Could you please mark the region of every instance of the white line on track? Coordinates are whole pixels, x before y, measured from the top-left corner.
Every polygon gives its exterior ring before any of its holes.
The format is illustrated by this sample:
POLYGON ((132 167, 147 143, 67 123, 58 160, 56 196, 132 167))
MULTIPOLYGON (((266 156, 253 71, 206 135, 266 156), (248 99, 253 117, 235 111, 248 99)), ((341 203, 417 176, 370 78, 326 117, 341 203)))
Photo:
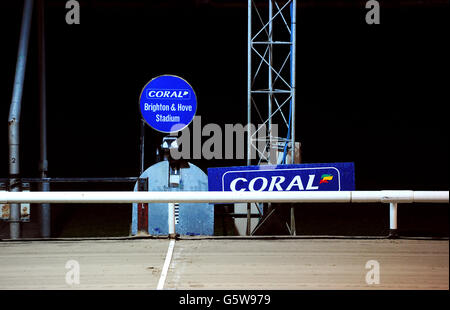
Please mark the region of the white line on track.
POLYGON ((175 243, 175 240, 170 240, 169 246, 168 249, 163 267, 159 281, 156 289, 158 290, 162 290, 164 286, 168 271, 171 261, 175 243))

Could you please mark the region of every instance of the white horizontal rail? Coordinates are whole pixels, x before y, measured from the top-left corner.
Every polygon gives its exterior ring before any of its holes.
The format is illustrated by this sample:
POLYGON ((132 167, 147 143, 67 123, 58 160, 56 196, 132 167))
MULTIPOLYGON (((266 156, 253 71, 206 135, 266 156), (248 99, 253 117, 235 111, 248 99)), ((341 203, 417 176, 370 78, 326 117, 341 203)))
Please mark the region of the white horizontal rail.
POLYGON ((309 191, 287 192, 210 192, 204 191, 182 192, 136 192, 126 191, 120 192, 116 191, 100 192, 78 192, 74 191, 68 192, 0 192, 0 203, 168 203, 172 202, 183 203, 223 203, 256 202, 299 203, 301 202, 316 203, 368 203, 372 202, 395 203, 418 203, 422 202, 435 203, 449 203, 449 191, 430 191, 388 190, 386 191, 309 191))

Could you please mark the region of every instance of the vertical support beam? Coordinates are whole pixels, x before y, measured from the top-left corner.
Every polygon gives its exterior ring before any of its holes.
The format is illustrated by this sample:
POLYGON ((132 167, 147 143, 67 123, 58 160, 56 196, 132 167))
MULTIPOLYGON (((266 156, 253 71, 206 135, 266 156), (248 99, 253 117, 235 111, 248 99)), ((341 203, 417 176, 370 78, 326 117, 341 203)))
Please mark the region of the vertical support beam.
MULTIPOLYGON (((248 0, 247 7, 248 5, 248 19, 247 32, 248 36, 247 49, 247 165, 251 165, 252 143, 251 137, 252 133, 250 129, 251 127, 251 93, 252 73, 251 69, 252 47, 252 0, 248 0)), ((247 202, 247 220, 246 235, 250 235, 251 231, 251 215, 250 217, 251 209, 251 204, 247 202)))
POLYGON ((252 84, 251 86, 252 80, 251 62, 252 54, 252 0, 248 0, 248 22, 247 29, 248 33, 247 40, 248 38, 247 45, 247 165, 251 165, 251 160, 252 146, 251 137, 252 133, 250 129, 251 127, 251 90, 252 84))
POLYGON ((144 161, 145 155, 144 151, 145 135, 145 122, 143 118, 141 118, 140 123, 140 142, 139 151, 140 155, 139 160, 139 175, 143 175, 142 174, 144 171, 144 165, 145 165, 144 161))
POLYGON ((295 209, 292 205, 290 208, 290 231, 292 236, 295 236, 296 234, 296 228, 295 213, 295 209))
MULTIPOLYGON (((44 0, 38 0, 37 12, 38 22, 38 69, 39 91, 40 117, 40 157, 39 168, 41 179, 47 178, 48 174, 47 141, 47 131, 46 84, 46 68, 45 35, 45 17, 44 12, 45 8, 45 4, 44 0)), ((51 209, 50 204, 44 203, 40 205, 40 230, 42 238, 49 238, 51 234, 51 209)), ((38 188, 42 191, 50 191, 50 186, 49 182, 41 182, 38 188)))
MULTIPOLYGON (((137 218, 138 233, 148 234, 148 204, 146 203, 139 203, 138 206, 138 220, 137 218)), ((138 181, 138 191, 148 191, 148 178, 139 178, 138 181)))
MULTIPOLYGON (((290 4, 291 22, 291 53, 290 62, 291 66, 290 70, 291 74, 291 124, 290 122, 291 130, 291 164, 295 163, 295 143, 296 139, 295 134, 295 112, 296 98, 295 94, 296 88, 296 29, 296 0, 292 0, 290 4)), ((296 235, 296 231, 295 210, 292 206, 290 211, 291 225, 291 235, 296 235)))
MULTIPOLYGON (((179 162, 175 162, 175 165, 173 166, 169 162, 169 186, 170 190, 176 190, 180 186, 181 176, 181 171, 180 167, 179 162)), ((168 237, 172 239, 176 238, 176 225, 175 206, 179 204, 171 202, 168 205, 168 237)), ((169 157, 171 152, 167 151, 169 157)))
MULTIPOLYGON (((268 0, 268 20, 267 43, 267 47, 268 79, 267 90, 268 88, 267 98, 268 124, 268 128, 266 136, 264 139, 264 147, 263 152, 267 151, 267 164, 277 164, 277 152, 272 152, 273 141, 276 136, 277 138, 278 132, 274 134, 273 127, 272 117, 273 109, 273 99, 274 95, 273 78, 273 52, 274 48, 273 41, 273 0, 268 0)), ((251 234, 251 206, 248 206, 247 215, 247 227, 248 235, 251 234)), ((266 210, 266 211, 271 209, 271 203, 259 203, 255 205, 259 209, 266 210)))
POLYGON ((390 205, 390 224, 389 237, 392 238, 396 238, 398 237, 397 228, 397 203, 395 202, 391 202, 390 205))
POLYGON ((246 229, 246 234, 247 236, 251 235, 251 203, 247 203, 247 213, 246 224, 247 222, 246 229))
POLYGON ((168 232, 169 238, 175 238, 176 233, 175 232, 175 203, 168 203, 168 232))
POLYGON ((296 12, 297 8, 296 4, 297 0, 292 0, 290 5, 291 13, 291 74, 291 105, 292 103, 291 112, 291 137, 292 141, 291 152, 291 163, 293 164, 295 161, 295 143, 296 139, 295 132, 296 116, 295 118, 296 112, 296 12))
MULTIPOLYGON (((272 110, 273 88, 273 79, 272 75, 273 57, 273 20, 272 22, 273 14, 273 5, 272 0, 269 0, 268 8, 269 12, 268 17, 268 62, 268 91, 269 89, 268 98, 268 139, 269 139, 268 143, 269 147, 267 157, 268 164, 276 164, 276 162, 272 162, 271 154, 272 146, 272 110)), ((266 143, 267 146, 267 140, 266 143)))
MULTIPOLYGON (((15 76, 12 99, 10 108, 8 121, 9 155, 9 164, 10 190, 15 192, 20 191, 20 181, 19 176, 20 172, 19 157, 19 129, 21 105, 25 72, 28 46, 30 29, 32 16, 33 2, 32 0, 25 0, 24 5, 21 29, 15 76)), ((10 205, 10 239, 16 239, 20 238, 20 204, 15 203, 10 205)))

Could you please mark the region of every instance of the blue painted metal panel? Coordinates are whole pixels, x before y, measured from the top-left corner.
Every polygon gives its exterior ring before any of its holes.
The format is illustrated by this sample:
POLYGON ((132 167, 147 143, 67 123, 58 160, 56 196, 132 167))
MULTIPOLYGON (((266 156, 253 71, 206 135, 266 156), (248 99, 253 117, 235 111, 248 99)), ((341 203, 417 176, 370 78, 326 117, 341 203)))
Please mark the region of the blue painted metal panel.
MULTIPOLYGON (((205 173, 195 165, 188 163, 188 167, 180 168, 180 186, 177 188, 172 188, 168 186, 169 178, 169 163, 166 161, 162 161, 148 168, 141 176, 141 178, 149 177, 149 191, 208 191, 208 179, 205 173)), ((203 203, 180 203, 179 208, 178 223, 175 224, 176 233, 183 235, 214 235, 214 208, 213 204, 203 203)), ((148 220, 148 231, 150 235, 168 235, 168 204, 164 203, 149 203, 148 220)), ((133 204, 132 219, 132 235, 137 235, 137 220, 138 216, 137 211, 138 204, 133 204)), ((137 192, 137 183, 134 189, 137 192)))
POLYGON ((350 162, 344 163, 328 163, 306 164, 280 165, 247 166, 231 167, 208 168, 208 177, 209 191, 313 191, 350 191, 355 189, 354 170, 354 163, 350 162))

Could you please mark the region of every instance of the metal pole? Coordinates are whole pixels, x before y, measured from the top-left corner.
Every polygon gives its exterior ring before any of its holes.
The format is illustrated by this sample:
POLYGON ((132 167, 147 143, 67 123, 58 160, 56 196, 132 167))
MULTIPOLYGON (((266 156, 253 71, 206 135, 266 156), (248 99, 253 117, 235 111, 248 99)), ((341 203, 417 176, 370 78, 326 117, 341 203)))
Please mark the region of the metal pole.
POLYGON ((291 102, 292 106, 291 113, 291 135, 292 143, 291 150, 292 148, 291 155, 291 163, 293 164, 295 161, 295 143, 296 139, 295 134, 295 126, 296 120, 295 116, 296 108, 296 16, 297 4, 296 6, 297 0, 292 0, 291 7, 291 102))
POLYGON ((144 171, 144 157, 145 153, 144 152, 145 134, 145 123, 144 119, 141 118, 140 125, 140 149, 139 147, 140 152, 139 165, 139 175, 141 175, 144 171))
POLYGON ((397 237, 397 202, 391 202, 390 205, 390 226, 389 235, 392 239, 393 238, 397 237))
MULTIPOLYGON (((32 0, 25 0, 24 5, 21 29, 14 84, 11 104, 9 113, 8 124, 9 152, 9 162, 10 192, 16 192, 20 191, 20 181, 19 176, 20 172, 19 159, 19 128, 21 105, 26 63, 30 29, 32 16, 33 2, 32 0)), ((10 205, 10 239, 18 239, 20 236, 20 204, 14 203, 10 205)))
MULTIPOLYGON (((269 146, 267 158, 268 158, 268 164, 277 164, 277 156, 273 156, 276 158, 272 158, 272 147, 273 143, 272 139, 273 135, 272 116, 272 110, 273 88, 273 77, 272 75, 273 57, 273 4, 272 0, 269 0, 268 9, 269 10, 268 15, 269 24, 268 25, 268 67, 268 104, 268 128, 269 146)), ((264 204, 261 204, 262 210, 269 212, 273 209, 271 203, 267 203, 265 208, 264 204)), ((278 154, 278 152, 274 154, 278 154)))
MULTIPOLYGON (((176 236, 176 226, 175 205, 179 203, 177 202, 169 202, 168 205, 168 237, 171 238, 175 238, 176 236)), ((175 167, 173 167, 173 168, 169 166, 169 187, 171 191, 172 189, 172 193, 176 193, 177 192, 177 188, 180 186, 179 179, 181 175, 180 167, 179 166, 179 162, 177 162, 175 167), (172 179, 173 176, 173 181, 172 179)), ((167 152, 169 155, 170 157, 170 152, 167 152)))
POLYGON ((270 155, 271 155, 272 141, 272 107, 273 85, 272 71, 273 57, 273 47, 272 43, 273 39, 273 24, 272 20, 273 12, 273 5, 272 0, 269 0, 269 4, 268 6, 269 12, 268 19, 269 17, 268 32, 268 40, 269 44, 268 49, 269 49, 268 54, 268 91, 269 89, 268 96, 268 126, 269 148, 267 157, 269 164, 276 164, 276 162, 270 162, 273 160, 270 155))
MULTIPOLYGON (((251 165, 252 142, 251 139, 251 87, 252 87, 251 82, 252 82, 251 75, 251 67, 252 45, 252 24, 251 26, 252 18, 252 0, 248 0, 248 34, 247 57, 247 165, 251 165)), ((251 203, 247 203, 247 220, 246 235, 251 235, 251 203)))
MULTIPOLYGON (((39 89, 40 95, 39 99, 40 105, 40 159, 39 166, 40 174, 42 179, 47 178, 48 174, 47 143, 46 93, 46 67, 45 44, 45 29, 44 0, 38 0, 38 69, 39 89)), ((45 203, 40 205, 41 231, 41 236, 44 238, 49 238, 51 233, 51 209, 50 204, 45 203)), ((41 182, 38 188, 42 191, 50 191, 50 186, 49 182, 41 182)))
POLYGON ((251 165, 251 151, 252 147, 251 138, 251 107, 251 67, 252 43, 252 38, 251 34, 252 30, 251 24, 252 12, 252 0, 248 0, 248 34, 247 57, 247 126, 247 165, 251 165))
MULTIPOLYGON (((148 234, 148 204, 146 203, 139 203, 138 206, 138 233, 141 233, 148 234)), ((148 191, 148 178, 139 178, 138 181, 138 191, 148 191)))
POLYGON ((174 238, 176 233, 175 232, 175 203, 168 203, 168 234, 170 238, 174 238))
MULTIPOLYGON (((295 68, 296 50, 296 0, 292 0, 290 5, 291 21, 291 84, 291 137, 292 141, 291 146, 291 164, 295 164, 295 100, 296 76, 295 68)), ((291 207, 290 212, 291 224, 290 222, 291 230, 291 234, 296 236, 295 211, 294 207, 291 207)))

